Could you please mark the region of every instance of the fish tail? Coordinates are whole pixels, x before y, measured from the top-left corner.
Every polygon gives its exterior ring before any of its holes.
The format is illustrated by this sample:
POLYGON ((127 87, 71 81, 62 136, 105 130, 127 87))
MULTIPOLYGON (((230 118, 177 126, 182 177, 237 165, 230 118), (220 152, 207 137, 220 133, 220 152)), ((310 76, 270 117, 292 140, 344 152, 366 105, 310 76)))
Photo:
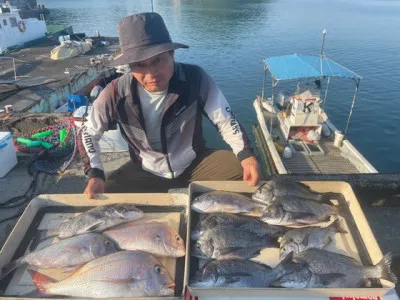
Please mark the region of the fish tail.
POLYGON ((1 270, 0 276, 0 280, 7 276, 9 274, 20 265, 21 265, 21 260, 19 259, 12 261, 5 265, 1 270))
POLYGON ((38 291, 42 294, 47 294, 47 286, 52 283, 56 281, 49 277, 48 277, 43 274, 38 272, 31 269, 26 270, 28 271, 31 276, 34 283, 38 291))
POLYGON ((343 221, 341 218, 336 219, 331 225, 328 226, 335 230, 335 232, 340 233, 348 233, 344 226, 343 221))
POLYGON ((326 204, 332 205, 331 199, 332 200, 337 200, 339 206, 347 206, 349 205, 349 201, 347 201, 342 193, 328 192, 324 193, 319 194, 319 201, 326 204))
POLYGON ((395 283, 397 282, 397 278, 395 274, 391 271, 390 267, 392 262, 392 255, 390 252, 386 254, 382 259, 375 267, 377 267, 380 273, 380 278, 383 279, 387 280, 393 283, 395 283))
POLYGON ((265 242, 265 243, 268 247, 269 248, 279 248, 280 246, 280 245, 277 238, 274 238, 269 235, 265 235, 263 238, 265 242))
POLYGON ((333 216, 340 215, 339 208, 338 206, 334 205, 321 204, 323 205, 328 209, 329 215, 329 216, 333 216))
POLYGON ((322 193, 318 194, 318 201, 324 203, 328 204, 332 204, 331 200, 334 199, 342 199, 343 197, 343 195, 339 193, 329 192, 325 192, 327 193, 322 193))

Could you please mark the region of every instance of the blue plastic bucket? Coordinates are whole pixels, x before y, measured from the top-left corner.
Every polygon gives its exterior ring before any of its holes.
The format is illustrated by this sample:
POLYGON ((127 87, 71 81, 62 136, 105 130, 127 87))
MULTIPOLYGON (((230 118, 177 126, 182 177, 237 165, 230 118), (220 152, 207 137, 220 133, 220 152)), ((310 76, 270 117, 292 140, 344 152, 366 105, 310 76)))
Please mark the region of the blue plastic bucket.
POLYGON ((86 96, 84 95, 77 95, 69 94, 68 97, 68 112, 73 112, 78 108, 87 104, 86 96))

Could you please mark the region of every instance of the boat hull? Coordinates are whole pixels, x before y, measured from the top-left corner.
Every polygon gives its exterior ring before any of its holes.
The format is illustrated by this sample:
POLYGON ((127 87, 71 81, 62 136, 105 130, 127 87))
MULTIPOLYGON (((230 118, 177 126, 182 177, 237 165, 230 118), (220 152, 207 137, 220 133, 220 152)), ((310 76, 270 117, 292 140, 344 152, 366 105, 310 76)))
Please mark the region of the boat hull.
MULTIPOLYGON (((344 174, 367 173, 379 173, 352 144, 349 140, 344 140, 340 148, 334 146, 334 141, 330 139, 321 140, 321 144, 324 154, 315 156, 296 153, 290 158, 284 158, 282 154, 278 152, 276 145, 274 144, 272 136, 276 136, 277 131, 279 131, 279 119, 275 117, 273 112, 268 112, 262 104, 261 98, 257 98, 253 104, 255 109, 260 130, 262 134, 259 134, 265 143, 268 153, 267 157, 271 159, 275 168, 276 173, 281 174, 344 174), (274 131, 271 137, 271 127, 274 131)), ((338 130, 328 119, 326 123, 332 133, 338 130)), ((262 152, 266 149, 258 149, 262 152)))

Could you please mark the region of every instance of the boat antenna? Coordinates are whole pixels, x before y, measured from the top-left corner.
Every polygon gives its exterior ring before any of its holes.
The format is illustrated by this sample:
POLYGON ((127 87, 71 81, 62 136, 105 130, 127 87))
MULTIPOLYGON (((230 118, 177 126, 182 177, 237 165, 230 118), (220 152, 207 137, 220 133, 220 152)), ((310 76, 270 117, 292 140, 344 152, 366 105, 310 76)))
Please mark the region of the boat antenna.
POLYGON ((151 0, 151 4, 152 12, 154 12, 154 9, 153 0, 151 0))
POLYGON ((321 51, 320 56, 321 58, 325 56, 324 51, 325 39, 326 33, 326 29, 323 29, 322 33, 323 35, 323 39, 321 51))

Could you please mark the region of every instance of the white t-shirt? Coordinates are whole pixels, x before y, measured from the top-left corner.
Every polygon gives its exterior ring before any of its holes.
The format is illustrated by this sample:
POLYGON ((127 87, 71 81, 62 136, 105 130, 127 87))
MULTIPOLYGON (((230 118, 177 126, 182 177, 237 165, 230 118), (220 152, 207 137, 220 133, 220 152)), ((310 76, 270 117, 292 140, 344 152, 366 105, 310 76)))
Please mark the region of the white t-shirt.
POLYGON ((152 148, 156 151, 162 151, 161 134, 161 128, 162 118, 164 114, 165 102, 164 100, 167 94, 168 90, 166 90, 159 92, 150 92, 145 89, 142 85, 138 83, 138 93, 140 101, 144 119, 147 136, 150 144, 152 148))

